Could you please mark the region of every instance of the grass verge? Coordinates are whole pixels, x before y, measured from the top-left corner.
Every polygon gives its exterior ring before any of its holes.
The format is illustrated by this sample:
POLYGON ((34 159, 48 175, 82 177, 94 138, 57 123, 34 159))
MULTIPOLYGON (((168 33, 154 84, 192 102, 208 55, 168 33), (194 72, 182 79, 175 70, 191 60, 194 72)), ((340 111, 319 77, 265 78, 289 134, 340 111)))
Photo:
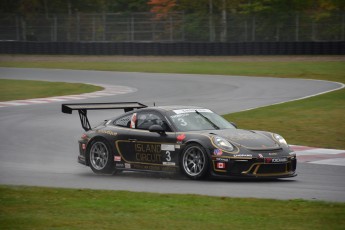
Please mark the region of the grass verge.
MULTIPOLYGON (((237 123, 240 128, 262 130, 266 130, 279 133, 285 137, 289 143, 319 147, 345 149, 345 89, 312 98, 299 101, 242 112, 225 115, 226 118, 237 123)), ((294 78, 315 79, 333 81, 345 83, 345 61, 297 61, 280 61, 254 62, 250 61, 246 62, 209 62, 205 61, 173 62, 165 62, 163 57, 161 62, 71 62, 73 61, 65 62, 54 61, 48 62, 22 61, 9 61, 3 60, 0 65, 6 67, 58 68, 63 69, 73 69, 96 70, 172 73, 207 74, 233 75, 252 76, 265 76, 285 78, 294 78)))
POLYGON ((265 130, 281 134, 290 144, 311 146, 316 147, 345 149, 345 89, 344 89, 303 100, 265 107, 247 111, 224 115, 225 118, 234 122, 244 129, 265 130))
POLYGON ((87 93, 102 90, 102 87, 85 84, 77 83, 50 82, 42 81, 20 80, 16 80, 0 79, 0 101, 20 100, 36 98, 43 98, 47 97, 68 95, 77 94, 87 93))
POLYGON ((144 229, 258 229, 342 229, 345 224, 345 203, 333 203, 298 200, 290 200, 284 201, 268 199, 214 197, 195 195, 181 195, 140 193, 116 191, 107 191, 76 189, 59 189, 32 187, 0 186, 0 222, 3 229, 144 229))

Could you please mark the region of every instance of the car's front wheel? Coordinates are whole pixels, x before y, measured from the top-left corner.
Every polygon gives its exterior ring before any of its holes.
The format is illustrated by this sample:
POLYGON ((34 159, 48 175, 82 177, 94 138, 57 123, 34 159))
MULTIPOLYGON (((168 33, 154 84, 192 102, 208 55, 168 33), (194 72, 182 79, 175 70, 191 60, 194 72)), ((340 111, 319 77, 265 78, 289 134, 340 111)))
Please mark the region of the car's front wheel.
POLYGON ((113 158, 113 154, 111 151, 110 145, 106 141, 102 140, 95 140, 91 142, 91 143, 88 154, 90 166, 93 172, 97 173, 98 174, 112 174, 115 172, 113 158))
POLYGON ((206 151, 201 145, 197 144, 188 144, 182 153, 182 155, 180 161, 180 167, 183 173, 188 177, 192 179, 202 179, 206 177, 208 175, 209 171, 209 160, 206 151))

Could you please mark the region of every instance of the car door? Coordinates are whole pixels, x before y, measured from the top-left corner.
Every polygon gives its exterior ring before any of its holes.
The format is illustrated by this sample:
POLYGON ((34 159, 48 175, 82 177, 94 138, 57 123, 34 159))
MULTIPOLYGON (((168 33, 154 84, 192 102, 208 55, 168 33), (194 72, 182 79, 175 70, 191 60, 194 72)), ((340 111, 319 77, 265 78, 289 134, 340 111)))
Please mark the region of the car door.
POLYGON ((127 140, 119 141, 117 144, 121 152, 123 160, 130 165, 132 169, 161 171, 175 171, 178 165, 178 161, 179 145, 176 145, 176 135, 165 121, 164 116, 158 112, 153 110, 145 110, 137 113, 133 113, 127 140), (166 132, 150 132, 149 129, 152 125, 161 125, 166 132))

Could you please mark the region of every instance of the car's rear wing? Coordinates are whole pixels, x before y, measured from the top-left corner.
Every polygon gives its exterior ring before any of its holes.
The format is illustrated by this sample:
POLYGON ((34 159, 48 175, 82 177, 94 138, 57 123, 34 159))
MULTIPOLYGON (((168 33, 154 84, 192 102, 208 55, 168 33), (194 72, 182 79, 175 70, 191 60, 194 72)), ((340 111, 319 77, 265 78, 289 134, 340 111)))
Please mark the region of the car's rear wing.
POLYGON ((91 130, 91 126, 88 119, 87 114, 87 110, 97 110, 118 109, 122 109, 126 112, 136 109, 143 108, 147 107, 147 106, 138 102, 115 102, 113 103, 90 103, 68 104, 62 104, 62 112, 68 114, 72 114, 73 110, 78 110, 79 115, 82 127, 85 131, 91 130))

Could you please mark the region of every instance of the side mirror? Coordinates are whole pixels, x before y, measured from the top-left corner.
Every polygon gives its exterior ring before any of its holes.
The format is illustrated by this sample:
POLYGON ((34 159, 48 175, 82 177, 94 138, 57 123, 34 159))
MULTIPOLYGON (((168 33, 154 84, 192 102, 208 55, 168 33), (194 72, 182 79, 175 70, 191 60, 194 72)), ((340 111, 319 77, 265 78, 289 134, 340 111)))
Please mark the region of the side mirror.
POLYGON ((165 131, 162 126, 155 124, 157 125, 153 125, 149 127, 149 131, 151 132, 164 133, 165 133, 165 131))
POLYGON ((233 122, 230 122, 237 130, 238 126, 233 122))

